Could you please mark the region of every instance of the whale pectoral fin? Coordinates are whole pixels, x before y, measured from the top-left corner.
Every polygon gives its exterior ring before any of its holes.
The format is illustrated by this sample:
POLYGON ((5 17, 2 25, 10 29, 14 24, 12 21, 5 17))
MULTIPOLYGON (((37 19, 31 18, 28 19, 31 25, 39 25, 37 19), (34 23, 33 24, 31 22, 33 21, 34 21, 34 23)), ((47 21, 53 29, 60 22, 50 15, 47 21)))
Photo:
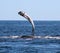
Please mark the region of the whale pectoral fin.
POLYGON ((32 34, 34 37, 34 29, 32 29, 32 34))

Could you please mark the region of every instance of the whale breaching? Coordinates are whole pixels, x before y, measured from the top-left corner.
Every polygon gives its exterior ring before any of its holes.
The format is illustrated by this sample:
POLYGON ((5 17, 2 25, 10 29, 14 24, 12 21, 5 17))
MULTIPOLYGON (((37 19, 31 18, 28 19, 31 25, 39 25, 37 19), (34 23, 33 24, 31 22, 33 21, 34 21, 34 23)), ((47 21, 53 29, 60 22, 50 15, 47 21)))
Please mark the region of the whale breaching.
POLYGON ((32 35, 34 35, 34 30, 35 28, 33 20, 29 17, 31 16, 28 16, 25 12, 21 11, 19 11, 18 14, 22 16, 28 20, 31 24, 32 26, 32 35))

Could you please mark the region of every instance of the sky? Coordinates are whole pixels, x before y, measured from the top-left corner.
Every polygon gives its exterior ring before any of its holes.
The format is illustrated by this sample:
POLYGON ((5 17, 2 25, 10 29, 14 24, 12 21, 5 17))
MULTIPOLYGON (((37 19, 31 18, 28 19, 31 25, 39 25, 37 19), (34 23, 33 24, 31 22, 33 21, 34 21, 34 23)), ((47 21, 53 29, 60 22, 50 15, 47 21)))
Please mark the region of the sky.
POLYGON ((60 20, 60 0, 0 0, 0 20, 26 20, 26 19, 18 15, 19 10, 20 11, 23 11, 27 13, 33 20, 60 20))

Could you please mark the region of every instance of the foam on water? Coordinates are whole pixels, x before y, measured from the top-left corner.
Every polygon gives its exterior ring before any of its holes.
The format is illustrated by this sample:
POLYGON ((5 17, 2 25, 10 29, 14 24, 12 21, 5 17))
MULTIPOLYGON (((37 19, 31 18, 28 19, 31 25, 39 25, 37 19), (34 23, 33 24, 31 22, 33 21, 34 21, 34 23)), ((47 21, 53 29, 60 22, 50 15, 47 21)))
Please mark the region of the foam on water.
POLYGON ((17 39, 22 39, 20 38, 25 39, 35 39, 33 38, 42 39, 60 39, 60 36, 23 36, 25 37, 19 36, 0 36, 0 38, 3 38, 1 39, 5 38, 8 39, 6 38, 17 39))

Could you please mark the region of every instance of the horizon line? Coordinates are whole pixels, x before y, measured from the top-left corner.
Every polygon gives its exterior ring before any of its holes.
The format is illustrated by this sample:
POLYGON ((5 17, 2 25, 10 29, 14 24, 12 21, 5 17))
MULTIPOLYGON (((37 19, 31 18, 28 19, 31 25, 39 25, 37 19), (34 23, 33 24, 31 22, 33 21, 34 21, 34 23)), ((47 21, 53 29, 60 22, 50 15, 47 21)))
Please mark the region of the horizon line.
MULTIPOLYGON (((26 20, 0 20, 1 21, 28 21, 26 20)), ((60 20, 32 20, 35 21, 60 21, 60 20)))

